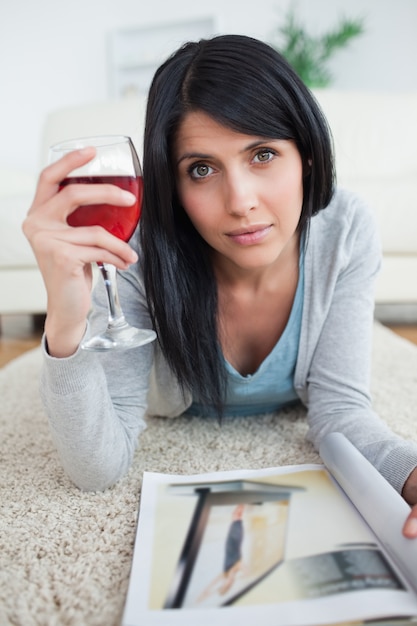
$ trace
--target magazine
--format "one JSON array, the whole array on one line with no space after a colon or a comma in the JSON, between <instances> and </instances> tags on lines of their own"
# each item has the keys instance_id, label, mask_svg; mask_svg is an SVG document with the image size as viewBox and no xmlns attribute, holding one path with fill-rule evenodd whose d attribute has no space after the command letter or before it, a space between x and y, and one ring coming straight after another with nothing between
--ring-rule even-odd
<instances>
[{"instance_id":1,"label":"magazine","mask_svg":"<svg viewBox=\"0 0 417 626\"><path fill-rule=\"evenodd\" d=\"M320 450L323 465L302 465L185 476L145 473L131 573L122 626L192 625L205 626L253 625L272 626L306 626L355 623L401 624L417 622L417 540L406 539L402 534L402 527L410 508L401 497L342 434L332 433L326 437Z\"/></svg>"}]
</instances>

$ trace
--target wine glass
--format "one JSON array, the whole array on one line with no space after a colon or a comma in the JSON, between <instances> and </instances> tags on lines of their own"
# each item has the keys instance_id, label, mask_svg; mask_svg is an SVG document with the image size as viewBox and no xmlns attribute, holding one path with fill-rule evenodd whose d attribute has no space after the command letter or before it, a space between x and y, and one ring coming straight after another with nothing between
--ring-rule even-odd
<instances>
[{"instance_id":1,"label":"wine glass","mask_svg":"<svg viewBox=\"0 0 417 626\"><path fill-rule=\"evenodd\" d=\"M95 157L85 165L71 172L60 184L60 190L70 184L99 184L106 183L116 185L134 194L138 200L131 206L119 206L107 204L94 204L80 206L67 217L68 224L72 226L84 226L99 225L120 239L128 242L138 223L141 211L143 190L143 181L140 163L131 139L126 136L109 136L89 137L69 140L50 146L50 163L54 162L70 151L93 146L96 151ZM115 266L105 263L97 262L106 290L108 305L108 323L105 331L82 342L81 347L86 350L99 351L118 350L136 347L149 343L157 337L153 330L133 328L125 319L118 296Z\"/></svg>"}]
</instances>

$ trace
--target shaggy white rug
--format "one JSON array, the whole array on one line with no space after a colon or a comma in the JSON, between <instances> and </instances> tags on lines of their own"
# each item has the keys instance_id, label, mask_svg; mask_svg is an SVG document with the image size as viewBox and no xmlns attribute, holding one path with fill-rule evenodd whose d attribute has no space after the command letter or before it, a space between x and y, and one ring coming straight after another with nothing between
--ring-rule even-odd
<instances>
[{"instance_id":1,"label":"shaggy white rug","mask_svg":"<svg viewBox=\"0 0 417 626\"><path fill-rule=\"evenodd\" d=\"M228 420L220 428L214 420L190 419L151 419L147 430L142 436L133 466L127 476L111 489L101 493L83 493L71 484L62 471L49 435L47 423L38 394L38 381L41 359L39 348L23 355L0 370L0 614L0 626L115 626L120 624L127 589L137 517L143 470L184 474L229 469L270 467L276 465L321 461L304 439L306 431L305 414L301 408L261 417ZM417 347L376 323L374 334L373 395L375 406L381 416L402 436L417 439Z\"/></svg>"}]
</instances>

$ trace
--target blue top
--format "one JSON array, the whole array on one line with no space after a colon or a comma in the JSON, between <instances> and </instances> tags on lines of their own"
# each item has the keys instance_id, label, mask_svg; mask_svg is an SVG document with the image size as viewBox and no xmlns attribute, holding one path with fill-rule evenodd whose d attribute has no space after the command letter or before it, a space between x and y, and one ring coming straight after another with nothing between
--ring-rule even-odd
<instances>
[{"instance_id":1,"label":"blue top","mask_svg":"<svg viewBox=\"0 0 417 626\"><path fill-rule=\"evenodd\" d=\"M294 374L298 353L304 294L304 246L300 244L299 278L295 296L289 319L283 333L274 348L261 364L254 374L243 376L225 359L225 363L227 374L227 391L224 412L224 417L252 415L276 411L286 405L293 403L299 399L294 387ZM194 401L185 413L195 416L212 416L216 413Z\"/></svg>"}]
</instances>

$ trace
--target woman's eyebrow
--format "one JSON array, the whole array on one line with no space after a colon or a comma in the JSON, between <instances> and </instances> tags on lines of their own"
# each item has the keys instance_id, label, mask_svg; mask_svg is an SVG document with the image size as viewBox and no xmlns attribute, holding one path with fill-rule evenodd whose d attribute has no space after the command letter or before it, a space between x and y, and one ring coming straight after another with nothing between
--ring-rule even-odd
<instances>
[{"instance_id":1,"label":"woman's eyebrow","mask_svg":"<svg viewBox=\"0 0 417 626\"><path fill-rule=\"evenodd\" d=\"M280 140L269 137L263 137L259 139L252 142L245 147L242 151L243 152L247 151L265 144L266 143L278 141Z\"/></svg>"},{"instance_id":2,"label":"woman's eyebrow","mask_svg":"<svg viewBox=\"0 0 417 626\"><path fill-rule=\"evenodd\" d=\"M183 160L196 159L207 159L211 158L211 155L202 153L194 152L187 152L182 155L181 155L177 161L177 165L179 165Z\"/></svg>"}]
</instances>

